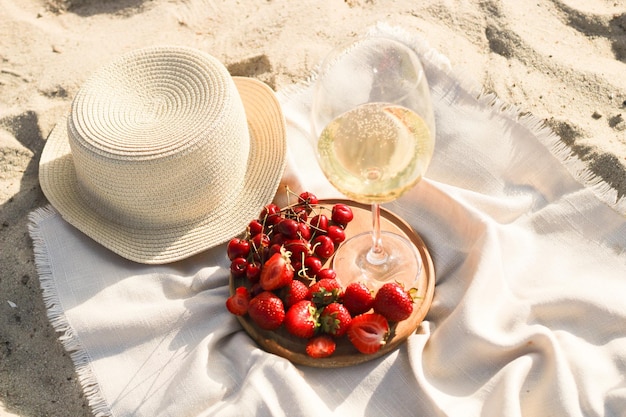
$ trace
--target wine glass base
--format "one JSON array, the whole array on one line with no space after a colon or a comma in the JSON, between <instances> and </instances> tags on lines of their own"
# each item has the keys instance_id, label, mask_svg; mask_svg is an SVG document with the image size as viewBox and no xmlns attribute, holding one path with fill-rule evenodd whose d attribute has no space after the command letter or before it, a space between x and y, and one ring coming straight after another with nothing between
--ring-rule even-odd
<instances>
[{"instance_id":1,"label":"wine glass base","mask_svg":"<svg viewBox=\"0 0 626 417\"><path fill-rule=\"evenodd\" d=\"M380 264L372 264L367 259L367 255L372 246L372 232L364 232L353 237L344 242L337 251L333 259L332 267L337 274L337 278L344 287L353 282L357 281L366 283L370 289L375 291L386 283L396 281L404 285L407 290L415 285L421 273L422 267L421 257L411 241L398 234L382 230L381 237L384 249L388 256L385 262Z\"/></svg>"}]
</instances>

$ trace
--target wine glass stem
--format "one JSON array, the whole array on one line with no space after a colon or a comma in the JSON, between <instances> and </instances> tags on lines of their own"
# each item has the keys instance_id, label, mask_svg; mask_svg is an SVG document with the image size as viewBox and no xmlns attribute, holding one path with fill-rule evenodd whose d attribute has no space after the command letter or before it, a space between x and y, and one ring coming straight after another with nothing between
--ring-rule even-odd
<instances>
[{"instance_id":1,"label":"wine glass stem","mask_svg":"<svg viewBox=\"0 0 626 417\"><path fill-rule=\"evenodd\" d=\"M372 246L368 252L367 257L367 261L371 264L376 265L380 265L386 262L388 256L384 248L381 235L380 218L380 205L377 203L373 203L371 208L372 216Z\"/></svg>"}]
</instances>

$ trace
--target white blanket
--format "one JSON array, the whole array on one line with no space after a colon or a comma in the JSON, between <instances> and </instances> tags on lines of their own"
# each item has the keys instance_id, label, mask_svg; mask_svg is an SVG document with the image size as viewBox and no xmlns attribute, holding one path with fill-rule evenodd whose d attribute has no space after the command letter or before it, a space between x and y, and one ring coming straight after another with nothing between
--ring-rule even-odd
<instances>
[{"instance_id":1,"label":"white blanket","mask_svg":"<svg viewBox=\"0 0 626 417\"><path fill-rule=\"evenodd\" d=\"M51 321L72 356L89 402L97 416L381 416L626 416L626 210L614 191L588 173L551 132L530 116L521 116L495 99L463 85L449 69L444 58L416 38L396 29L381 25L372 30L407 41L421 55L431 85L438 131L435 155L425 180L389 208L407 220L423 237L434 260L437 282L433 305L422 326L399 349L382 358L349 368L320 369L297 366L258 347L223 306L228 293L228 264L224 245L180 263L148 267L119 258L68 225L51 207L33 212L31 230L41 284ZM279 94L288 123L289 160L285 180L294 190L311 191L324 198L337 196L320 172L306 137L311 87L305 83Z\"/></svg>"}]
</instances>

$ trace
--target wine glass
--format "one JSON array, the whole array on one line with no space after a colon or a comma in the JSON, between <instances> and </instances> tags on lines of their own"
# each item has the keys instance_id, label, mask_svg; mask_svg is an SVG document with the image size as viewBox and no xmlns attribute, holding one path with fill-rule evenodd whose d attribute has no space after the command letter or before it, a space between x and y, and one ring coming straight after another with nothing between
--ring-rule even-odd
<instances>
[{"instance_id":1,"label":"wine glass","mask_svg":"<svg viewBox=\"0 0 626 417\"><path fill-rule=\"evenodd\" d=\"M367 37L333 50L320 66L314 89L312 108L312 133L320 167L331 184L344 195L357 202L371 204L372 230L355 236L344 242L335 255L332 266L344 286L353 281L364 281L374 290L386 282L397 281L410 288L421 274L421 257L412 242L403 236L381 230L380 215L380 204L392 201L411 189L424 175L432 157L435 141L435 125L431 99L424 70L415 52L404 44L386 37Z\"/></svg>"}]
</instances>

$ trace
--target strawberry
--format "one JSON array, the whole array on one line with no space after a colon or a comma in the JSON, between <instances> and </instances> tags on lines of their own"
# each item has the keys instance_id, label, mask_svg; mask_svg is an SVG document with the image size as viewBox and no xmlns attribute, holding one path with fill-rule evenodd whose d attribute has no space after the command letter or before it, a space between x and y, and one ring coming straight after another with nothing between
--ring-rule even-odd
<instances>
[{"instance_id":1,"label":"strawberry","mask_svg":"<svg viewBox=\"0 0 626 417\"><path fill-rule=\"evenodd\" d=\"M327 357L333 354L336 348L336 344L334 340L330 337L326 335L322 335L311 338L307 343L306 348L306 352L310 357L315 358L322 358Z\"/></svg>"},{"instance_id":2,"label":"strawberry","mask_svg":"<svg viewBox=\"0 0 626 417\"><path fill-rule=\"evenodd\" d=\"M297 279L293 279L287 286L283 287L282 298L286 309L290 308L293 305L299 301L306 299L308 295L308 286L301 281Z\"/></svg>"},{"instance_id":3,"label":"strawberry","mask_svg":"<svg viewBox=\"0 0 626 417\"><path fill-rule=\"evenodd\" d=\"M343 296L343 303L353 316L365 313L372 308L374 297L371 291L364 282L353 282L346 287Z\"/></svg>"},{"instance_id":4,"label":"strawberry","mask_svg":"<svg viewBox=\"0 0 626 417\"><path fill-rule=\"evenodd\" d=\"M407 292L402 285L396 282L389 282L380 287L376 293L373 305L374 311L382 315L390 321L398 322L407 319L413 313L413 293L417 291L414 287Z\"/></svg>"},{"instance_id":5,"label":"strawberry","mask_svg":"<svg viewBox=\"0 0 626 417\"><path fill-rule=\"evenodd\" d=\"M319 318L320 327L324 333L337 337L343 336L346 332L351 322L352 318L349 311L343 304L336 302L329 304L323 308Z\"/></svg>"},{"instance_id":6,"label":"strawberry","mask_svg":"<svg viewBox=\"0 0 626 417\"><path fill-rule=\"evenodd\" d=\"M309 288L309 293L307 299L312 300L315 304L322 305L326 305L336 301L341 297L342 289L340 283L336 279L324 278L319 280Z\"/></svg>"},{"instance_id":7,"label":"strawberry","mask_svg":"<svg viewBox=\"0 0 626 417\"><path fill-rule=\"evenodd\" d=\"M353 318L347 332L347 336L350 341L358 351L364 354L373 354L380 350L385 343L389 333L389 325L385 317L377 313L365 313Z\"/></svg>"},{"instance_id":8,"label":"strawberry","mask_svg":"<svg viewBox=\"0 0 626 417\"><path fill-rule=\"evenodd\" d=\"M286 330L291 334L297 337L306 338L310 338L314 335L318 325L318 315L316 306L310 300L303 300L294 304L286 313L284 323Z\"/></svg>"},{"instance_id":9,"label":"strawberry","mask_svg":"<svg viewBox=\"0 0 626 417\"><path fill-rule=\"evenodd\" d=\"M281 325L285 317L284 305L281 299L273 293L268 291L264 291L252 298L249 303L248 309L248 313L251 319L261 328L267 330L275 330Z\"/></svg>"},{"instance_id":10,"label":"strawberry","mask_svg":"<svg viewBox=\"0 0 626 417\"><path fill-rule=\"evenodd\" d=\"M292 281L294 274L294 269L291 264L290 257L290 253L281 247L281 251L272 255L265 263L262 268L260 276L260 283L262 288L267 291L274 290L286 286Z\"/></svg>"},{"instance_id":11,"label":"strawberry","mask_svg":"<svg viewBox=\"0 0 626 417\"><path fill-rule=\"evenodd\" d=\"M246 287L241 286L235 289L235 293L226 300L226 306L229 312L233 313L232 314L241 316L247 313L250 299L250 293Z\"/></svg>"}]
</instances>

